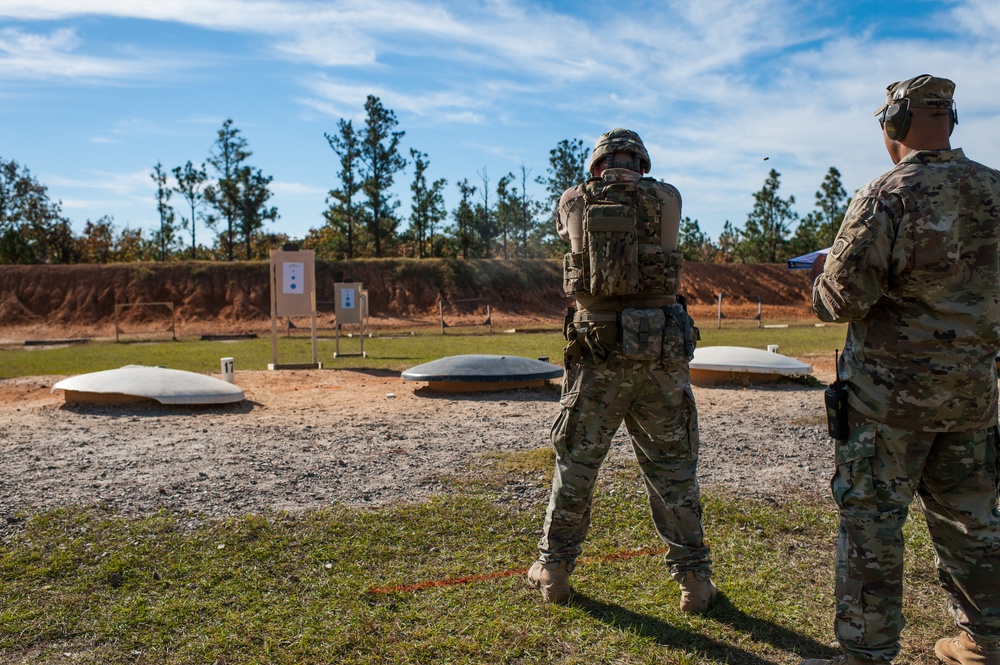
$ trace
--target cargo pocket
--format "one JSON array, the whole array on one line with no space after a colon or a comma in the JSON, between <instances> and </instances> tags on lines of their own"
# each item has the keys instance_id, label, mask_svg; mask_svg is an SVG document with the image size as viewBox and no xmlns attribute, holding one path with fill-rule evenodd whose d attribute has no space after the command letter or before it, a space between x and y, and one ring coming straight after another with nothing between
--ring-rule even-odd
<instances>
[{"instance_id":1,"label":"cargo pocket","mask_svg":"<svg viewBox=\"0 0 1000 665\"><path fill-rule=\"evenodd\" d=\"M564 376L560 400L560 405L565 409L572 409L576 404L578 400L580 392L580 374L582 370L578 364L575 364L564 372Z\"/></svg>"},{"instance_id":2,"label":"cargo pocket","mask_svg":"<svg viewBox=\"0 0 1000 665\"><path fill-rule=\"evenodd\" d=\"M873 509L878 504L873 478L871 461L875 454L877 429L873 426L856 426L852 422L852 430L847 440L835 441L835 450L836 470L831 483L831 492L836 503L841 510L854 508Z\"/></svg>"},{"instance_id":3,"label":"cargo pocket","mask_svg":"<svg viewBox=\"0 0 1000 665\"><path fill-rule=\"evenodd\" d=\"M865 634L865 621L863 603L863 584L861 580L850 577L846 571L837 571L835 581L836 615L836 636L842 643L861 644Z\"/></svg>"},{"instance_id":4,"label":"cargo pocket","mask_svg":"<svg viewBox=\"0 0 1000 665\"><path fill-rule=\"evenodd\" d=\"M697 412L693 391L689 384L684 387L684 409L687 416L686 427L689 451L692 459L696 459L699 455L700 443L699 428Z\"/></svg>"},{"instance_id":5,"label":"cargo pocket","mask_svg":"<svg viewBox=\"0 0 1000 665\"><path fill-rule=\"evenodd\" d=\"M561 410L550 430L550 442L559 458L563 458L569 451L568 442L571 438L579 418L575 408L579 399L582 380L583 367L577 363L566 369L564 376L560 400Z\"/></svg>"}]
</instances>

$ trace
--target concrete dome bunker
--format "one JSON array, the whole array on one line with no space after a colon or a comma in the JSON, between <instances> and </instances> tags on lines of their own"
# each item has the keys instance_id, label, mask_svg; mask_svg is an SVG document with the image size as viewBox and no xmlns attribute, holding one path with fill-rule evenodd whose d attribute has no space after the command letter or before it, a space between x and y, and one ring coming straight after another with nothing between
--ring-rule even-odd
<instances>
[{"instance_id":1,"label":"concrete dome bunker","mask_svg":"<svg viewBox=\"0 0 1000 665\"><path fill-rule=\"evenodd\" d=\"M74 376L57 382L50 391L63 390L66 403L123 403L153 401L168 405L203 405L236 403L245 399L244 391L234 384L212 377L188 371L137 365L130 365L119 368Z\"/></svg>"},{"instance_id":2,"label":"concrete dome bunker","mask_svg":"<svg viewBox=\"0 0 1000 665\"><path fill-rule=\"evenodd\" d=\"M747 347L725 346L698 347L689 363L691 382L696 385L708 385L718 383L737 382L746 384L772 382L787 378L809 376L813 370L812 366L778 353L776 346L766 351Z\"/></svg>"},{"instance_id":3,"label":"concrete dome bunker","mask_svg":"<svg viewBox=\"0 0 1000 665\"><path fill-rule=\"evenodd\" d=\"M564 369L544 360L513 356L478 354L468 354L446 357L419 365L403 372L400 377L405 381L422 381L428 383L427 388L439 392L470 392L497 391L544 386L549 380L562 377Z\"/></svg>"}]
</instances>

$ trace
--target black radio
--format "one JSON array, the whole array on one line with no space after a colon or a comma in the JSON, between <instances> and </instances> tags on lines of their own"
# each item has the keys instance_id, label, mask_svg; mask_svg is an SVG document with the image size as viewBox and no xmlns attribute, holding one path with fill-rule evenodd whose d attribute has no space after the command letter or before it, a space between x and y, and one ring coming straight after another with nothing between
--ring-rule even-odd
<instances>
[{"instance_id":1,"label":"black radio","mask_svg":"<svg viewBox=\"0 0 1000 665\"><path fill-rule=\"evenodd\" d=\"M827 414L829 435L836 440L846 440L849 434L848 417L848 394L845 383L840 380L839 373L839 354L835 350L835 380L826 390L824 396Z\"/></svg>"}]
</instances>

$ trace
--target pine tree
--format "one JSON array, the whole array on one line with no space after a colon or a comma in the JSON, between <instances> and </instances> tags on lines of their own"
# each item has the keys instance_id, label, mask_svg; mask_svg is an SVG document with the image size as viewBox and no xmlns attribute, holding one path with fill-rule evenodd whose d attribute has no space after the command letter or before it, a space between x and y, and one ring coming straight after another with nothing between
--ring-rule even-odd
<instances>
[{"instance_id":1,"label":"pine tree","mask_svg":"<svg viewBox=\"0 0 1000 665\"><path fill-rule=\"evenodd\" d=\"M737 259L749 263L775 263L782 257L790 230L790 223L797 220L798 216L791 207L796 202L793 196L783 200L778 194L780 186L780 174L772 168L761 190L754 194L754 209L748 216L737 251Z\"/></svg>"},{"instance_id":2,"label":"pine tree","mask_svg":"<svg viewBox=\"0 0 1000 665\"><path fill-rule=\"evenodd\" d=\"M476 187L469 185L467 178L456 183L460 193L460 201L458 207L452 212L455 229L454 233L458 255L463 259L474 258L474 246L476 238L475 231L475 212L471 204L471 200L476 191Z\"/></svg>"},{"instance_id":3,"label":"pine tree","mask_svg":"<svg viewBox=\"0 0 1000 665\"><path fill-rule=\"evenodd\" d=\"M190 230L191 238L191 248L190 257L193 261L197 257L196 227L199 216L198 209L205 201L204 190L207 179L204 163L199 168L195 168L190 160L182 167L174 167L173 172L176 182L175 191L184 198L190 210L190 218L181 217L181 227Z\"/></svg>"},{"instance_id":4,"label":"pine tree","mask_svg":"<svg viewBox=\"0 0 1000 665\"><path fill-rule=\"evenodd\" d=\"M375 257L382 257L387 245L394 239L398 222L395 212L400 203L392 199L391 190L395 174L407 167L406 161L399 153L399 143L405 132L394 130L398 123L394 112L383 107L379 99L369 94L365 106L367 115L365 128L360 147L360 159L363 165L363 175L362 189L368 201L368 229L373 239Z\"/></svg>"},{"instance_id":5,"label":"pine tree","mask_svg":"<svg viewBox=\"0 0 1000 665\"><path fill-rule=\"evenodd\" d=\"M500 242L500 255L504 260L509 259L511 238L518 214L519 203L517 197L516 188L512 191L509 186L515 176L509 172L498 181L496 190L497 200L495 215L497 231Z\"/></svg>"},{"instance_id":6,"label":"pine tree","mask_svg":"<svg viewBox=\"0 0 1000 665\"><path fill-rule=\"evenodd\" d=\"M834 241L842 223L850 200L841 182L841 175L838 169L831 166L821 185L820 190L816 192L815 196L819 221L817 232L817 238L818 248L830 247Z\"/></svg>"},{"instance_id":7,"label":"pine tree","mask_svg":"<svg viewBox=\"0 0 1000 665\"><path fill-rule=\"evenodd\" d=\"M158 250L160 261L165 261L175 242L176 228L175 220L177 216L169 202L173 190L168 186L168 177L159 161L151 174L151 178L156 185L157 209L160 223L159 230L155 235L155 240Z\"/></svg>"},{"instance_id":8,"label":"pine tree","mask_svg":"<svg viewBox=\"0 0 1000 665\"><path fill-rule=\"evenodd\" d=\"M817 209L806 215L799 224L794 235L788 244L788 258L808 253L831 246L842 223L849 201L840 180L840 172L831 166L820 188L815 194Z\"/></svg>"},{"instance_id":9,"label":"pine tree","mask_svg":"<svg viewBox=\"0 0 1000 665\"><path fill-rule=\"evenodd\" d=\"M548 208L550 212L548 228L543 241L548 247L548 254L553 255L560 255L568 250L568 244L557 235L556 221L558 216L557 204L564 191L584 181L589 177L588 166L590 151L581 139L563 139L549 152L549 166L546 177L538 177L536 183L544 185L549 197Z\"/></svg>"},{"instance_id":10,"label":"pine tree","mask_svg":"<svg viewBox=\"0 0 1000 665\"><path fill-rule=\"evenodd\" d=\"M686 216L681 219L679 234L678 248L682 253L685 260L694 261L711 261L714 257L716 249L712 244L709 236L701 231L698 220L694 220Z\"/></svg>"},{"instance_id":11,"label":"pine tree","mask_svg":"<svg viewBox=\"0 0 1000 665\"><path fill-rule=\"evenodd\" d=\"M255 258L253 250L255 240L263 228L265 222L274 221L280 216L276 207L266 205L272 195L269 186L274 177L264 176L261 170L247 166L240 169L237 175L237 209L239 213L239 221L238 230L244 244L247 261Z\"/></svg>"},{"instance_id":12,"label":"pine tree","mask_svg":"<svg viewBox=\"0 0 1000 665\"><path fill-rule=\"evenodd\" d=\"M410 219L410 229L414 244L414 249L418 259L433 254L433 240L436 226L447 217L443 195L446 179L438 179L428 185L426 175L429 164L426 154L411 148L410 155L413 160L415 172L413 182L410 189L413 194Z\"/></svg>"},{"instance_id":13,"label":"pine tree","mask_svg":"<svg viewBox=\"0 0 1000 665\"><path fill-rule=\"evenodd\" d=\"M240 134L240 130L234 127L232 119L227 119L219 131L208 161L215 171L216 182L205 189L204 198L220 213L221 219L211 216L206 221L214 228L222 221L226 222L224 229L217 233L225 251L227 260L233 260L239 217L238 187L236 179L244 163L252 154L247 148L247 142Z\"/></svg>"},{"instance_id":14,"label":"pine tree","mask_svg":"<svg viewBox=\"0 0 1000 665\"><path fill-rule=\"evenodd\" d=\"M60 203L49 200L47 188L36 180L27 168L21 166L14 160L6 161L0 157L0 263L71 263L77 259L75 240L68 221L62 217Z\"/></svg>"},{"instance_id":15,"label":"pine tree","mask_svg":"<svg viewBox=\"0 0 1000 665\"><path fill-rule=\"evenodd\" d=\"M339 157L340 169L337 174L341 182L341 188L330 190L327 198L328 208L324 211L325 227L321 232L321 246L317 248L321 255L331 258L341 258L354 259L359 246L358 235L364 225L364 212L357 198L362 189L362 183L360 173L360 147L361 137L356 133L350 120L339 119L338 124L338 133L334 135L323 133L330 147Z\"/></svg>"}]
</instances>

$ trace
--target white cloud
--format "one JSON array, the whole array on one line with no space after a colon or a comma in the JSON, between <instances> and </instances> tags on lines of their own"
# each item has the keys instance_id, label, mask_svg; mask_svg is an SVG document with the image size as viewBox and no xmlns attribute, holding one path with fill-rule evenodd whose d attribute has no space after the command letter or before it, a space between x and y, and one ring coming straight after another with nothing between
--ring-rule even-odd
<instances>
[{"instance_id":1,"label":"white cloud","mask_svg":"<svg viewBox=\"0 0 1000 665\"><path fill-rule=\"evenodd\" d=\"M370 93L401 115L401 129L449 124L479 130L474 138L456 137L477 161L484 153L509 160L530 150L528 137L501 134L509 123L532 135L541 126L563 125L567 136L591 140L606 127L630 126L642 134L663 177L675 179L707 210L731 205L726 199L750 199L771 167L783 173L782 187L795 194L803 213L812 207L812 195L830 165L839 167L850 190L887 167L872 115L886 83L927 71L955 79L962 122L955 137L976 137L976 147L988 157L1000 148L993 91L1000 67L1000 5L990 0L942 0L933 24L893 24L890 38L876 21L859 30L827 2L780 0L634 0L617 12L594 4L521 0L334 0L324 1L168 0L2 0L0 17L63 22L49 30L0 28L0 78L126 81L160 70L201 66L183 41L169 57L152 55L123 34L118 43L91 44L83 17L103 16L169 23L246 36L263 61L284 63L301 90L283 94L319 115L363 122L363 104ZM92 141L165 131L128 118ZM190 116L185 122L219 126L224 118L211 119L214 109ZM289 196L316 194L308 186L285 183ZM135 191L148 198L148 173Z\"/></svg>"},{"instance_id":2,"label":"white cloud","mask_svg":"<svg viewBox=\"0 0 1000 665\"><path fill-rule=\"evenodd\" d=\"M71 189L97 191L113 194L120 199L147 202L150 198L150 192L154 187L150 174L152 169L129 172L93 172L92 177L86 179L74 178L58 175L47 175L42 178L47 186Z\"/></svg>"},{"instance_id":3,"label":"white cloud","mask_svg":"<svg viewBox=\"0 0 1000 665\"><path fill-rule=\"evenodd\" d=\"M963 3L958 3L951 14L958 23L958 30L967 31L976 36L990 40L995 40L997 34L1000 30L1000 6L993 0L968 0Z\"/></svg>"},{"instance_id":4,"label":"white cloud","mask_svg":"<svg viewBox=\"0 0 1000 665\"><path fill-rule=\"evenodd\" d=\"M139 53L129 47L124 47L118 56L97 56L84 53L86 44L74 28L60 28L48 33L34 33L12 28L0 29L0 79L37 81L44 80L66 81L77 83L110 82L143 80L183 68L202 66L189 59L177 59Z\"/></svg>"},{"instance_id":5,"label":"white cloud","mask_svg":"<svg viewBox=\"0 0 1000 665\"><path fill-rule=\"evenodd\" d=\"M300 183L290 182L272 181L268 187L274 194L289 197L305 197L326 196L328 190Z\"/></svg>"}]
</instances>

